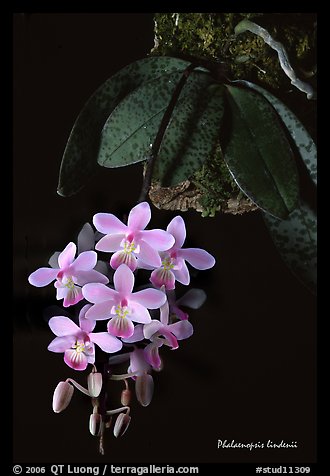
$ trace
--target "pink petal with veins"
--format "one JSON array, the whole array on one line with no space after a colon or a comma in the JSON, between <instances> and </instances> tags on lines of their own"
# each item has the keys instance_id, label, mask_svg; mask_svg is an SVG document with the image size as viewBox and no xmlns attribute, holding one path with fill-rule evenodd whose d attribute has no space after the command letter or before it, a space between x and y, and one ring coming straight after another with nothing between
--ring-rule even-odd
<instances>
[{"instance_id":1,"label":"pink petal with veins","mask_svg":"<svg viewBox=\"0 0 330 476\"><path fill-rule=\"evenodd\" d=\"M134 272L137 266L137 260L133 253L128 253L124 251L117 251L117 252L113 254L110 260L110 265L112 268L116 270L120 265L124 264L129 267Z\"/></svg>"},{"instance_id":2,"label":"pink petal with veins","mask_svg":"<svg viewBox=\"0 0 330 476\"><path fill-rule=\"evenodd\" d=\"M113 317L108 323L107 327L109 334L114 335L112 336L127 338L131 336L133 334L134 330L134 326L131 320L125 317L121 317L117 316L119 317Z\"/></svg>"},{"instance_id":3,"label":"pink petal with veins","mask_svg":"<svg viewBox=\"0 0 330 476\"><path fill-rule=\"evenodd\" d=\"M162 267L160 267L152 272L150 278L151 283L156 287L159 288L164 285L166 289L166 290L170 290L175 289L175 277L172 271L170 270L166 270Z\"/></svg>"},{"instance_id":4,"label":"pink petal with veins","mask_svg":"<svg viewBox=\"0 0 330 476\"><path fill-rule=\"evenodd\" d=\"M75 370L77 370L81 371L86 369L88 364L88 360L86 355L82 352L78 352L74 349L69 349L65 351L64 356L64 360L67 365Z\"/></svg>"}]
</instances>

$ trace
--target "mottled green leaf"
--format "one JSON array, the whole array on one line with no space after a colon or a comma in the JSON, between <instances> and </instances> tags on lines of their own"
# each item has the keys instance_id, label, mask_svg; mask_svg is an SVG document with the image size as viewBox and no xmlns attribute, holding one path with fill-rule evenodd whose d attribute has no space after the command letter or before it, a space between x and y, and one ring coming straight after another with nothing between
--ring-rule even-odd
<instances>
[{"instance_id":1,"label":"mottled green leaf","mask_svg":"<svg viewBox=\"0 0 330 476\"><path fill-rule=\"evenodd\" d=\"M233 81L233 84L241 84L247 86L263 95L272 105L281 118L296 145L301 157L303 160L313 182L317 185L317 149L313 140L303 125L291 110L277 98L266 90L255 84L244 80L240 80L238 81Z\"/></svg>"},{"instance_id":2,"label":"mottled green leaf","mask_svg":"<svg viewBox=\"0 0 330 476\"><path fill-rule=\"evenodd\" d=\"M284 219L297 206L299 194L298 175L291 148L277 114L267 100L260 95L252 91L226 85L227 96L230 113L228 120L230 124L227 134L221 133L221 143L227 165L235 180L244 193L263 210L278 218Z\"/></svg>"},{"instance_id":3,"label":"mottled green leaf","mask_svg":"<svg viewBox=\"0 0 330 476\"><path fill-rule=\"evenodd\" d=\"M213 81L210 75L202 70L197 70L190 75L180 95L165 133L155 166L154 177L160 180L163 185L172 185L186 179L199 169L210 153L217 137L223 110L223 104L222 100L223 90L219 85L212 85ZM100 150L98 160L100 165L108 167L119 167L132 164L147 159L151 152L151 147L155 139L162 119L171 99L175 88L181 77L181 73L171 73L145 83L131 93L117 106L109 117L103 129Z\"/></svg>"},{"instance_id":4,"label":"mottled green leaf","mask_svg":"<svg viewBox=\"0 0 330 476\"><path fill-rule=\"evenodd\" d=\"M155 166L154 174L154 178L159 179L162 186L173 186L191 177L203 164L210 156L214 150L218 140L221 123L224 111L223 86L216 84L211 84L202 88L195 88L189 97L174 109L173 113L173 117L165 134Z\"/></svg>"},{"instance_id":5,"label":"mottled green leaf","mask_svg":"<svg viewBox=\"0 0 330 476\"><path fill-rule=\"evenodd\" d=\"M97 168L97 159L100 143L100 135L103 127L109 115L117 105L125 96L145 82L153 78L158 78L173 71L183 71L189 63L179 59L168 57L149 57L135 62L125 67L100 86L90 98L80 113L72 129L61 163L58 190L59 195L69 196L80 190L86 183Z\"/></svg>"},{"instance_id":6,"label":"mottled green leaf","mask_svg":"<svg viewBox=\"0 0 330 476\"><path fill-rule=\"evenodd\" d=\"M280 220L273 217L266 213L263 213L264 220L271 234L273 240L283 259L294 273L311 291L316 292L317 272L317 218L315 212L305 203L301 203L288 217L286 220Z\"/></svg>"}]
</instances>

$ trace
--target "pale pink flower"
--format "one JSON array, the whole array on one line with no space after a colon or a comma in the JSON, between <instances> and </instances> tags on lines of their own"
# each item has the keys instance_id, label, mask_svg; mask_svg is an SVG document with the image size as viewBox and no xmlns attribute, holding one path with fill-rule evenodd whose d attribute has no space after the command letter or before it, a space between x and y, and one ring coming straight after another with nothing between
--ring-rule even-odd
<instances>
[{"instance_id":1,"label":"pale pink flower","mask_svg":"<svg viewBox=\"0 0 330 476\"><path fill-rule=\"evenodd\" d=\"M148 309L158 309L166 302L166 295L161 291L151 288L132 293L135 279L133 273L125 263L118 267L114 274L114 290L100 283L87 284L82 288L83 296L90 302L94 304L87 313L86 317L93 320L103 320L110 319L107 326L109 333L115 336L126 338L132 336L134 329L134 325L132 321L140 323L149 323L151 319Z\"/></svg>"},{"instance_id":2,"label":"pale pink flower","mask_svg":"<svg viewBox=\"0 0 330 476\"><path fill-rule=\"evenodd\" d=\"M193 325L187 320L182 320L168 325L169 319L169 305L167 301L165 304L161 307L160 320L152 320L150 323L143 326L143 333L145 338L150 340L152 342L146 346L144 350L146 360L155 370L160 370L162 366L162 362L159 353L159 348L163 345L169 346L173 350L179 348L178 340L188 339L193 333Z\"/></svg>"},{"instance_id":3,"label":"pale pink flower","mask_svg":"<svg viewBox=\"0 0 330 476\"><path fill-rule=\"evenodd\" d=\"M166 250L172 247L174 243L174 239L169 232L159 229L145 230L151 218L151 212L149 204L145 201L133 207L129 214L127 225L121 222L115 215L106 213L98 213L93 218L93 222L97 230L105 234L96 245L95 249L100 251L109 252L114 252L110 261L110 265L116 270L123 262L133 271L137 268L137 258L147 265L157 267L161 265L160 257L158 252Z\"/></svg>"},{"instance_id":4,"label":"pale pink flower","mask_svg":"<svg viewBox=\"0 0 330 476\"><path fill-rule=\"evenodd\" d=\"M185 260L193 267L199 270L203 270L208 269L214 266L215 260L213 256L205 250L198 248L182 248L186 237L186 230L184 221L181 216L176 216L168 225L167 230L175 239L174 245L166 251L160 253L161 259L161 266L154 270L151 274L150 280L155 287L159 288L164 285L167 291L175 288L175 280L185 285L189 285L190 281L190 275Z\"/></svg>"},{"instance_id":5,"label":"pale pink flower","mask_svg":"<svg viewBox=\"0 0 330 476\"><path fill-rule=\"evenodd\" d=\"M56 299L64 299L63 306L66 307L73 305L83 299L81 287L85 284L91 282L108 284L108 278L99 272L92 268L96 267L97 259L97 255L95 251L85 251L79 254L75 260L76 250L76 245L71 241L57 257L54 253L50 261L54 267L46 267L40 268L31 274L28 279L29 283L37 287L42 287L47 285L56 280L54 285L57 290Z\"/></svg>"},{"instance_id":6,"label":"pale pink flower","mask_svg":"<svg viewBox=\"0 0 330 476\"><path fill-rule=\"evenodd\" d=\"M97 344L104 352L113 353L122 349L122 342L118 339L107 332L92 333L96 323L85 317L86 313L91 306L89 303L81 309L79 316L79 326L74 323L71 319L65 316L54 316L49 321L49 326L52 331L57 337L49 344L48 349L53 352L64 353L64 361L70 367L76 370L85 370L88 364L93 364L95 361L95 349L94 344Z\"/></svg>"}]
</instances>

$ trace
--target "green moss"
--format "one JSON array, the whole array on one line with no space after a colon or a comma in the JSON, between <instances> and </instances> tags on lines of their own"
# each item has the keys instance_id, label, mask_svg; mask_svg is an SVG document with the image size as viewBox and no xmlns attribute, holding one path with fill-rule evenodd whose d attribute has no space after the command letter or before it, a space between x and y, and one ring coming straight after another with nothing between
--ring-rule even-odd
<instances>
[{"instance_id":1,"label":"green moss","mask_svg":"<svg viewBox=\"0 0 330 476\"><path fill-rule=\"evenodd\" d=\"M292 87L290 81L281 68L278 59L277 53L258 36L249 32L234 36L234 28L242 19L247 18L266 28L273 38L282 43L286 49L292 65L300 79L309 81L315 88L316 79L314 75L315 68L316 32L316 14L310 13L155 13L155 47L150 54L174 56L186 59L200 58L223 63L225 74L229 79L243 79L251 81L264 87L281 99L299 118L314 138L315 134L316 124L315 118L316 102L306 100L301 92ZM203 215L213 216L217 210L221 210L229 198L238 198L239 190L232 178L221 156L220 149L195 175L192 181L203 194L200 202L203 209Z\"/></svg>"}]
</instances>

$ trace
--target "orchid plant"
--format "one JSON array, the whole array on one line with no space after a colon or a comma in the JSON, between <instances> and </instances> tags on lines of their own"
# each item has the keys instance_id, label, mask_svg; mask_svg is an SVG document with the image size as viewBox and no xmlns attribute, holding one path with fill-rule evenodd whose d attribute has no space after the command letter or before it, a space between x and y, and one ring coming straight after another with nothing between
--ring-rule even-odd
<instances>
[{"instance_id":1,"label":"orchid plant","mask_svg":"<svg viewBox=\"0 0 330 476\"><path fill-rule=\"evenodd\" d=\"M143 406L148 406L152 399L154 388L152 373L163 368L163 346L175 350L179 348L179 342L192 336L193 328L188 315L181 307L197 309L204 303L206 296L204 290L192 288L177 301L175 293L177 282L185 286L190 285L190 275L186 262L197 270L211 269L215 264L215 259L211 254L201 248L183 248L186 237L186 228L182 216L173 217L166 230L156 229L146 229L151 219L151 211L149 203L143 200L131 209L126 224L111 213L98 213L92 218L96 231L87 223L78 236L78 248L72 241L60 252L55 252L49 261L50 267L40 267L27 278L32 286L41 287L54 283L57 300L62 301L65 308L80 306L78 321L65 315L56 315L50 318L48 324L55 337L48 346L48 350L55 353L64 353L64 363L73 370L82 372L89 368L86 388L70 377L56 385L53 397L53 409L55 413L61 412L69 405L75 388L90 398L93 409L88 423L91 434L99 437L99 452L104 455L104 431L111 426L112 415L118 415L113 426L113 433L117 438L125 433L131 421L130 411L131 391L130 387L134 384L137 401ZM123 381L124 385L120 398L121 406L108 409L108 386L115 381ZM136 282L140 268L150 272L149 281L139 289ZM108 253L111 273L107 273L108 267L98 259L97 251ZM127 363L125 373L115 373L115 367Z\"/></svg>"}]
</instances>

